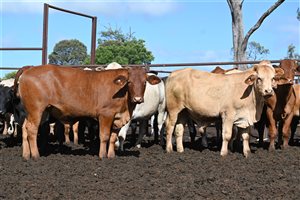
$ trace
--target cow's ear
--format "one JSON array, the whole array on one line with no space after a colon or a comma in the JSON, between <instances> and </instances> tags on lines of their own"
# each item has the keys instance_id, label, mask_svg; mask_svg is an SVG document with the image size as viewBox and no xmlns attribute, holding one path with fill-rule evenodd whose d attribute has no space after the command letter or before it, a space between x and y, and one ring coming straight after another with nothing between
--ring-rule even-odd
<instances>
[{"instance_id":1,"label":"cow's ear","mask_svg":"<svg viewBox=\"0 0 300 200\"><path fill-rule=\"evenodd\" d=\"M117 85L122 86L124 86L127 82L127 77L123 76L124 75L120 75L116 78L115 78L113 82Z\"/></svg>"},{"instance_id":2,"label":"cow's ear","mask_svg":"<svg viewBox=\"0 0 300 200\"><path fill-rule=\"evenodd\" d=\"M258 76L253 74L249 76L245 81L246 84L249 85L253 85L257 78L257 77Z\"/></svg>"},{"instance_id":3,"label":"cow's ear","mask_svg":"<svg viewBox=\"0 0 300 200\"><path fill-rule=\"evenodd\" d=\"M284 70L281 68L274 68L275 70L275 75L276 77L280 77L284 75Z\"/></svg>"},{"instance_id":4,"label":"cow's ear","mask_svg":"<svg viewBox=\"0 0 300 200\"><path fill-rule=\"evenodd\" d=\"M153 85L157 84L161 82L161 79L158 77L154 75L147 75L147 81L152 85Z\"/></svg>"}]
</instances>

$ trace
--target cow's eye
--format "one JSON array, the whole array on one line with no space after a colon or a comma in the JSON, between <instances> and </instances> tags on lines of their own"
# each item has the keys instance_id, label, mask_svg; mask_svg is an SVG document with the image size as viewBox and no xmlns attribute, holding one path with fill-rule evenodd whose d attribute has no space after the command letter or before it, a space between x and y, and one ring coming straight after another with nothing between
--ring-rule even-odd
<instances>
[{"instance_id":1,"label":"cow's eye","mask_svg":"<svg viewBox=\"0 0 300 200\"><path fill-rule=\"evenodd\" d=\"M261 82L262 80L259 76L257 79L258 82Z\"/></svg>"}]
</instances>

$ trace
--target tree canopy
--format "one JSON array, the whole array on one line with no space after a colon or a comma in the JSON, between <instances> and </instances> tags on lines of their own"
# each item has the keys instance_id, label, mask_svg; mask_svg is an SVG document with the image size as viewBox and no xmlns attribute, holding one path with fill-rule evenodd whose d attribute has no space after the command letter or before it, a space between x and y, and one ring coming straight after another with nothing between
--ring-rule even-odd
<instances>
[{"instance_id":1,"label":"tree canopy","mask_svg":"<svg viewBox=\"0 0 300 200\"><path fill-rule=\"evenodd\" d=\"M299 54L295 52L296 47L292 44L291 43L288 47L287 53L287 57L285 58L290 59L300 59L300 55Z\"/></svg>"},{"instance_id":2,"label":"tree canopy","mask_svg":"<svg viewBox=\"0 0 300 200\"><path fill-rule=\"evenodd\" d=\"M130 64L144 64L151 63L154 59L152 52L147 50L145 46L145 41L141 39L134 37L132 32L124 34L121 29L112 29L110 26L106 31L102 31L100 39L98 39L98 46L96 50L96 54L95 63L98 64L107 64L113 62L117 62L123 65Z\"/></svg>"},{"instance_id":3,"label":"tree canopy","mask_svg":"<svg viewBox=\"0 0 300 200\"><path fill-rule=\"evenodd\" d=\"M247 56L249 60L255 60L253 61L258 60L265 59L265 57L268 53L269 55L269 49L267 49L259 43L254 41L251 41L248 45L247 52Z\"/></svg>"},{"instance_id":4,"label":"tree canopy","mask_svg":"<svg viewBox=\"0 0 300 200\"><path fill-rule=\"evenodd\" d=\"M49 56L49 63L53 64L64 65L80 65L84 63L84 61L87 57L87 48L83 43L78 40L74 39L70 39L72 40L63 40L57 43L54 48L52 53Z\"/></svg>"}]
</instances>

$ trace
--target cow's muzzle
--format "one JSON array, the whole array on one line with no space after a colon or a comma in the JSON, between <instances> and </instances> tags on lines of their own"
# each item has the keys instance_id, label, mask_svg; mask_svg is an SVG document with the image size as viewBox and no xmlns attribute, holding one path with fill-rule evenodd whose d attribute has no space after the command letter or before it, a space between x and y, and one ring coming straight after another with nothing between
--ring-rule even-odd
<instances>
[{"instance_id":1,"label":"cow's muzzle","mask_svg":"<svg viewBox=\"0 0 300 200\"><path fill-rule=\"evenodd\" d=\"M143 103L144 101L143 97L135 97L131 100L135 103Z\"/></svg>"},{"instance_id":2,"label":"cow's muzzle","mask_svg":"<svg viewBox=\"0 0 300 200\"><path fill-rule=\"evenodd\" d=\"M263 96L265 97L263 98L268 98L272 96L274 94L274 90L272 89L266 89L264 92Z\"/></svg>"}]
</instances>

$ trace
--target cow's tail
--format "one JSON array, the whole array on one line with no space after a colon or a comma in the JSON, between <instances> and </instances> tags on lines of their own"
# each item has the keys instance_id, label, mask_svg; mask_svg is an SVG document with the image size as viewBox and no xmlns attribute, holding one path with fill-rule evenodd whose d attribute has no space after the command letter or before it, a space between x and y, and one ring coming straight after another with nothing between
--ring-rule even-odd
<instances>
[{"instance_id":1,"label":"cow's tail","mask_svg":"<svg viewBox=\"0 0 300 200\"><path fill-rule=\"evenodd\" d=\"M14 81L13 90L16 97L19 97L18 89L19 81L20 76L24 73L23 72L27 70L28 69L32 68L34 66L25 66L23 67L17 71Z\"/></svg>"}]
</instances>

